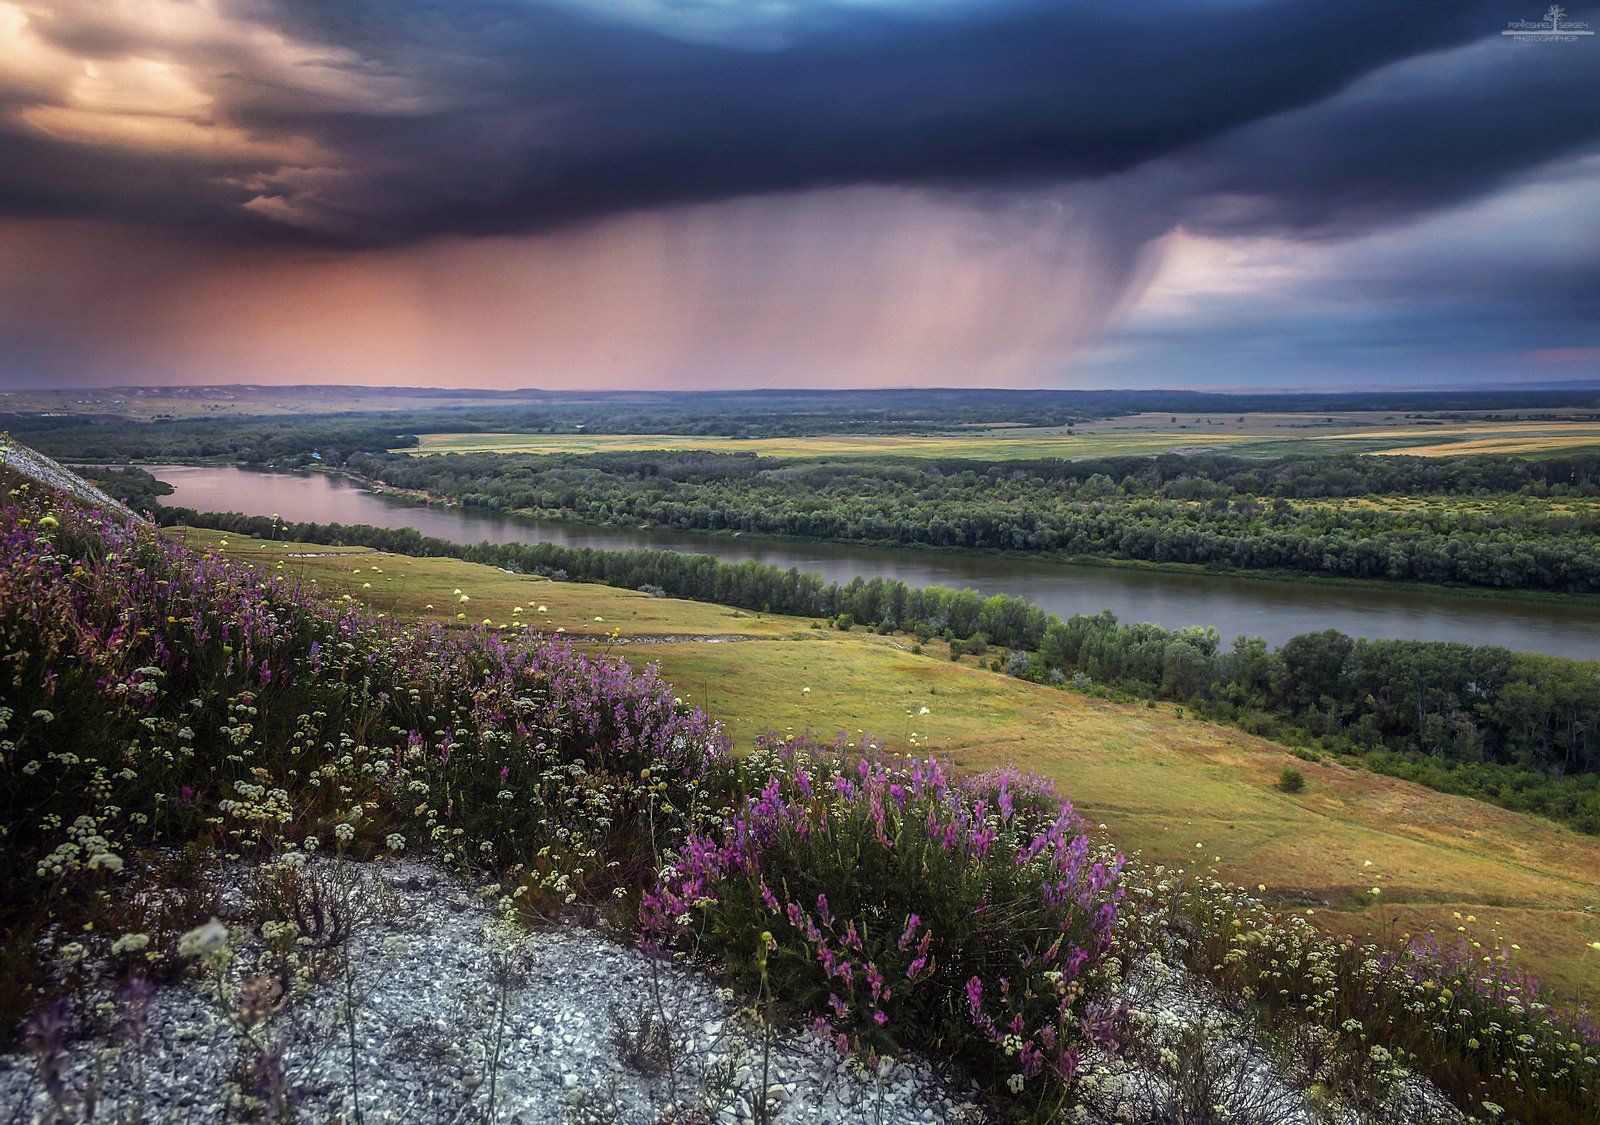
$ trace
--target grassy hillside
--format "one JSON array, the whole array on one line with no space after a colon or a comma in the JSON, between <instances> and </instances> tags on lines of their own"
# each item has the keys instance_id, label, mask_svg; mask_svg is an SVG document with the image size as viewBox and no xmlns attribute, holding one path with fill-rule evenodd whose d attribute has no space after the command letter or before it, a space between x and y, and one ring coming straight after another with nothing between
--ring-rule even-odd
<instances>
[{"instance_id":1,"label":"grassy hillside","mask_svg":"<svg viewBox=\"0 0 1600 1125\"><path fill-rule=\"evenodd\" d=\"M522 631L513 639L376 615L347 600L319 598L300 579L239 565L220 550L187 551L146 525L101 518L21 484L0 512L0 880L0 1044L16 1035L29 1008L65 994L92 1019L83 960L162 981L183 970L179 933L207 917L199 871L226 859L328 849L367 857L418 848L454 865L492 871L515 893L510 906L535 913L640 889L652 876L658 850L674 842L728 770L723 736L700 711L681 706L658 677L574 651L558 639Z\"/></svg>"},{"instance_id":2,"label":"grassy hillside","mask_svg":"<svg viewBox=\"0 0 1600 1125\"><path fill-rule=\"evenodd\" d=\"M810 628L812 623L596 586L552 582L445 559L415 559L354 549L271 543L187 529L188 540L255 565L315 579L322 590L393 614L431 616L460 625L540 620L589 648L616 650L636 663L655 660L686 701L702 705L723 722L742 749L765 729L872 734L895 746L931 749L972 767L1013 761L1052 777L1121 847L1159 861L1200 864L1242 884L1267 886L1269 900L1314 910L1313 920L1336 930L1397 934L1428 929L1516 945L1522 962L1566 991L1590 992L1600 984L1600 954L1587 946L1600 938L1600 842L1537 819L1340 765L1298 762L1277 744L1183 716L1173 707L1117 703L1003 677L967 658L953 664L936 642L915 655L904 640ZM1291 762L1305 774L1306 788L1293 796L1276 788L1280 771Z\"/></svg>"},{"instance_id":3,"label":"grassy hillside","mask_svg":"<svg viewBox=\"0 0 1600 1125\"><path fill-rule=\"evenodd\" d=\"M349 940L350 896L315 890L314 855L377 860L407 851L496 881L479 889L509 921L601 915L635 936L647 957L677 948L725 957L731 971L835 1039L841 1052L922 1050L961 1069L1020 1113L1061 1102L1090 1040L1089 1019L1117 982L1121 859L1039 780L1018 775L969 779L932 760L889 760L869 746L803 753L773 746L768 762L730 759L722 732L653 673L585 655L542 631L451 630L359 606L292 573L237 561L221 543L184 547L135 522L110 519L8 478L10 503L0 506L0 658L6 692L0 731L0 1052L19 1038L34 1056L57 1121L95 1118L98 1088L70 1091L58 1061L67 1038L116 1032L135 1056L143 1047L128 1027L154 986L200 973L237 1026L252 1035L282 997L311 987L324 970L302 959ZM275 1047L254 1038L225 1084L292 1119L287 1088L250 1070ZM257 905L248 925L218 921L206 887L229 882ZM358 986L348 965L343 980L355 1121ZM485 987L459 963L440 963L443 980L463 998ZM233 862L264 859L280 873L267 893ZM254 971L232 963L255 930L266 949ZM520 970L498 969L501 1001Z\"/></svg>"}]
</instances>

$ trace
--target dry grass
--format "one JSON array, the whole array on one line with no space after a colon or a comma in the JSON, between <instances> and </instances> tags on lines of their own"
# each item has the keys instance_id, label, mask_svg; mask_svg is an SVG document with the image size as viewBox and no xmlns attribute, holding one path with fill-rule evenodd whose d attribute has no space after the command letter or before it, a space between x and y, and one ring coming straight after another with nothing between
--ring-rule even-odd
<instances>
[{"instance_id":1,"label":"dry grass","mask_svg":"<svg viewBox=\"0 0 1600 1125\"><path fill-rule=\"evenodd\" d=\"M1321 509L1402 512L1410 514L1484 517L1505 516L1509 513L1532 519L1546 519L1571 516L1590 517L1600 514L1600 498L1578 496L1546 497L1518 495L1468 496L1426 495L1408 496L1389 495L1385 496L1289 498L1285 502L1298 509Z\"/></svg>"},{"instance_id":2,"label":"dry grass","mask_svg":"<svg viewBox=\"0 0 1600 1125\"><path fill-rule=\"evenodd\" d=\"M745 637L737 643L699 641L616 648L634 661L656 660L684 698L709 708L744 747L764 728L874 734L896 748L916 744L976 768L1009 760L1049 775L1122 847L1156 860L1202 866L1307 910L1330 928L1359 933L1467 929L1520 945L1524 963L1560 987L1593 991L1600 983L1600 956L1584 947L1600 937L1600 842L1543 820L1340 765L1298 762L1280 745L1222 726L1181 717L1173 706L1117 703L1003 677L968 659L953 664L940 644L913 655L908 639L811 629L810 622L580 584L548 582L453 560L408 558L366 551L262 543L234 536L228 554L299 571L333 595L348 593L389 612L453 617L465 609L472 623L521 620L544 604L539 620L597 648L649 637ZM1277 789L1279 772L1292 761L1306 774L1306 789L1292 796ZM197 543L216 543L217 533L189 531ZM462 607L451 594L459 586L472 600Z\"/></svg>"},{"instance_id":3,"label":"dry grass","mask_svg":"<svg viewBox=\"0 0 1600 1125\"><path fill-rule=\"evenodd\" d=\"M647 643L656 639L774 637L809 625L805 622L703 603L659 598L640 592L512 574L490 567L443 559L412 558L363 548L271 543L197 529L174 530L196 547L210 548L225 540L229 556L264 567L278 567L301 574L329 594L350 594L381 611L482 625L486 619L495 627L534 624L581 639ZM461 603L458 588L470 599Z\"/></svg>"},{"instance_id":4,"label":"dry grass","mask_svg":"<svg viewBox=\"0 0 1600 1125\"><path fill-rule=\"evenodd\" d=\"M1479 437L1469 436L1459 441L1403 447L1377 451L1387 455L1404 455L1430 457L1488 454L1529 454L1563 452L1592 448L1600 443L1600 427L1591 426L1574 428L1550 427L1539 433L1497 434Z\"/></svg>"}]
</instances>

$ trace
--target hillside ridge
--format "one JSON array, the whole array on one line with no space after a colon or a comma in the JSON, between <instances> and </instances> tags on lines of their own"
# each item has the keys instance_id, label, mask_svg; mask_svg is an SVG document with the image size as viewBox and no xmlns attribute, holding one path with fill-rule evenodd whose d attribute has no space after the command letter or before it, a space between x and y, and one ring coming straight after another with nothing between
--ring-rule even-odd
<instances>
[{"instance_id":1,"label":"hillside ridge","mask_svg":"<svg viewBox=\"0 0 1600 1125\"><path fill-rule=\"evenodd\" d=\"M8 434L0 435L0 466L54 490L66 493L84 504L110 512L122 518L145 523L149 521L84 478L53 459L17 441Z\"/></svg>"}]
</instances>

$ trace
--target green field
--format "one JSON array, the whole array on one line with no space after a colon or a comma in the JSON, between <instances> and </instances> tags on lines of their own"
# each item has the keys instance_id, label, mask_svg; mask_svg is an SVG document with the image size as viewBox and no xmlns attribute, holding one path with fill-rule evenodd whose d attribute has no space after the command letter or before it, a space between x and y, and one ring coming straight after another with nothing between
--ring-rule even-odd
<instances>
[{"instance_id":1,"label":"green field","mask_svg":"<svg viewBox=\"0 0 1600 1125\"><path fill-rule=\"evenodd\" d=\"M1366 413L1329 415L1253 414L1230 417L1206 415L1137 415L1064 427L990 426L961 433L907 436L847 435L747 439L711 436L656 434L435 433L422 435L413 453L577 453L667 451L742 452L774 457L855 456L954 457L994 460L1096 457L1180 452L1223 451L1257 455L1360 453L1450 456L1485 453L1552 454L1600 448L1600 422L1570 420L1516 421L1443 421Z\"/></svg>"},{"instance_id":2,"label":"green field","mask_svg":"<svg viewBox=\"0 0 1600 1125\"><path fill-rule=\"evenodd\" d=\"M280 544L187 529L191 544L223 547L229 556L304 576L335 596L348 595L394 615L429 614L462 624L535 622L596 650L609 650L638 663L657 662L685 699L704 706L722 720L742 748L765 728L876 735L896 749L916 745L974 768L1009 761L1049 774L1120 847L1150 859L1200 866L1247 885L1263 884L1284 907L1311 911L1328 927L1361 933L1464 928L1476 938L1517 944L1528 966L1569 991L1600 987L1600 954L1585 947L1600 938L1600 841L1538 819L1338 764L1296 763L1307 776L1306 791L1290 796L1274 788L1278 772L1293 759L1282 746L1232 729L1183 717L1173 707L1121 704L1011 679L978 666L971 657L954 664L938 643L915 655L906 639L814 629L808 620L757 614L598 586L548 581L448 559L416 559L359 549Z\"/></svg>"}]
</instances>

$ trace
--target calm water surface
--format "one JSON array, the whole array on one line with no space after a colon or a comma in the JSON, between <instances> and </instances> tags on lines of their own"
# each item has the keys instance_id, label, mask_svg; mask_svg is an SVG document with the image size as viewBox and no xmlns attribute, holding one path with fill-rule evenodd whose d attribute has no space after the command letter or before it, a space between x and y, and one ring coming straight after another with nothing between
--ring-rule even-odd
<instances>
[{"instance_id":1,"label":"calm water surface","mask_svg":"<svg viewBox=\"0 0 1600 1125\"><path fill-rule=\"evenodd\" d=\"M605 549L653 548L705 553L729 561L751 560L816 572L841 583L856 576L896 578L913 585L940 585L1021 596L1063 617L1110 608L1124 622L1149 621L1171 628L1193 625L1216 626L1225 638L1256 634L1277 645L1296 633L1329 628L1364 637L1463 641L1586 659L1600 659L1600 607L1303 584L1293 582L1077 565L1013 558L701 534L668 530L642 530L534 521L481 511L431 507L368 492L345 479L321 474L262 473L231 467L154 466L150 470L177 490L167 502L199 510L282 516L285 520L414 528L425 535L460 542L540 542Z\"/></svg>"}]
</instances>

